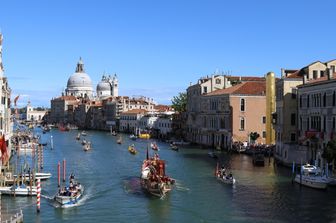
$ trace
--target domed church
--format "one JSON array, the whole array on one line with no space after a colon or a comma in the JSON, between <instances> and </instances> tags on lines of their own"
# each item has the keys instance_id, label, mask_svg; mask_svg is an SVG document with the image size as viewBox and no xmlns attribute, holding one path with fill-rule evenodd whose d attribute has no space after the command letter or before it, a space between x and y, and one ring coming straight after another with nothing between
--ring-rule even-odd
<instances>
[{"instance_id":1,"label":"domed church","mask_svg":"<svg viewBox=\"0 0 336 223\"><path fill-rule=\"evenodd\" d=\"M102 78L102 80L98 83L96 91L97 91L97 97L99 97L101 99L105 97L112 96L118 97L118 80L116 74L112 77L103 75Z\"/></svg>"},{"instance_id":2,"label":"domed church","mask_svg":"<svg viewBox=\"0 0 336 223\"><path fill-rule=\"evenodd\" d=\"M77 64L76 71L72 74L68 80L67 84L67 88L65 90L65 94L68 96L73 96L87 98L92 99L93 97L93 91L92 82L88 74L86 74L84 68L84 64L81 58Z\"/></svg>"}]
</instances>

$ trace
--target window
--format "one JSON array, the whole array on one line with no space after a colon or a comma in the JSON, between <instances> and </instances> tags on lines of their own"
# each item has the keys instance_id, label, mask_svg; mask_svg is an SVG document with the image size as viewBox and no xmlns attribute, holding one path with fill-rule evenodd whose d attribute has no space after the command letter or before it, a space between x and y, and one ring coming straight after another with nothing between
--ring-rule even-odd
<instances>
[{"instance_id":1,"label":"window","mask_svg":"<svg viewBox=\"0 0 336 223\"><path fill-rule=\"evenodd\" d=\"M292 88L292 95L291 93L292 99L296 99L297 91L297 89L296 88Z\"/></svg>"},{"instance_id":2,"label":"window","mask_svg":"<svg viewBox=\"0 0 336 223\"><path fill-rule=\"evenodd\" d=\"M262 119L262 123L265 124L266 122L266 116L263 116Z\"/></svg>"},{"instance_id":3,"label":"window","mask_svg":"<svg viewBox=\"0 0 336 223\"><path fill-rule=\"evenodd\" d=\"M336 124L336 118L334 117L333 116L333 120L332 124L333 130L335 130Z\"/></svg>"},{"instance_id":4,"label":"window","mask_svg":"<svg viewBox=\"0 0 336 223\"><path fill-rule=\"evenodd\" d=\"M291 115L291 124L293 127L296 123L296 115L297 114L293 113Z\"/></svg>"},{"instance_id":5,"label":"window","mask_svg":"<svg viewBox=\"0 0 336 223\"><path fill-rule=\"evenodd\" d=\"M296 140L296 134L295 133L291 133L291 140L292 142Z\"/></svg>"},{"instance_id":6,"label":"window","mask_svg":"<svg viewBox=\"0 0 336 223\"><path fill-rule=\"evenodd\" d=\"M241 117L240 120L240 131L244 131L245 129L245 121L244 117Z\"/></svg>"},{"instance_id":7,"label":"window","mask_svg":"<svg viewBox=\"0 0 336 223\"><path fill-rule=\"evenodd\" d=\"M317 70L313 70L313 79L317 79L318 70L317 72Z\"/></svg>"},{"instance_id":8,"label":"window","mask_svg":"<svg viewBox=\"0 0 336 223\"><path fill-rule=\"evenodd\" d=\"M262 137L265 138L266 138L266 131L263 131L262 133Z\"/></svg>"},{"instance_id":9,"label":"window","mask_svg":"<svg viewBox=\"0 0 336 223\"><path fill-rule=\"evenodd\" d=\"M320 72L320 77L323 77L324 75L324 71L322 69Z\"/></svg>"},{"instance_id":10,"label":"window","mask_svg":"<svg viewBox=\"0 0 336 223\"><path fill-rule=\"evenodd\" d=\"M207 93L207 87L205 85L203 88L203 93Z\"/></svg>"},{"instance_id":11,"label":"window","mask_svg":"<svg viewBox=\"0 0 336 223\"><path fill-rule=\"evenodd\" d=\"M245 111L245 99L241 99L240 104L241 111Z\"/></svg>"},{"instance_id":12,"label":"window","mask_svg":"<svg viewBox=\"0 0 336 223\"><path fill-rule=\"evenodd\" d=\"M335 65L331 65L331 67L330 67L333 73L334 72L336 71L335 69Z\"/></svg>"},{"instance_id":13,"label":"window","mask_svg":"<svg viewBox=\"0 0 336 223\"><path fill-rule=\"evenodd\" d=\"M216 79L216 84L221 84L221 80L220 79Z\"/></svg>"},{"instance_id":14,"label":"window","mask_svg":"<svg viewBox=\"0 0 336 223\"><path fill-rule=\"evenodd\" d=\"M334 90L333 95L332 107L333 106L335 106L336 104L336 94Z\"/></svg>"},{"instance_id":15,"label":"window","mask_svg":"<svg viewBox=\"0 0 336 223\"><path fill-rule=\"evenodd\" d=\"M323 96L323 107L326 107L326 93L324 93Z\"/></svg>"},{"instance_id":16,"label":"window","mask_svg":"<svg viewBox=\"0 0 336 223\"><path fill-rule=\"evenodd\" d=\"M299 105L301 109L302 106L302 96L300 96L299 101Z\"/></svg>"},{"instance_id":17,"label":"window","mask_svg":"<svg viewBox=\"0 0 336 223\"><path fill-rule=\"evenodd\" d=\"M309 102L310 98L308 94L307 96L307 106L309 109Z\"/></svg>"}]
</instances>

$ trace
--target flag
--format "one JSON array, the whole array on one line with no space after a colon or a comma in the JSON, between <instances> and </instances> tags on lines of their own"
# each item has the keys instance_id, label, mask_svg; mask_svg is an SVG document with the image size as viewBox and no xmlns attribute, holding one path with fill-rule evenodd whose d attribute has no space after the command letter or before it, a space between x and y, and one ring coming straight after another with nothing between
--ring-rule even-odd
<instances>
[{"instance_id":1,"label":"flag","mask_svg":"<svg viewBox=\"0 0 336 223\"><path fill-rule=\"evenodd\" d=\"M17 104L17 100L18 101L20 95L17 95L14 99L14 106L18 105Z\"/></svg>"},{"instance_id":2,"label":"flag","mask_svg":"<svg viewBox=\"0 0 336 223\"><path fill-rule=\"evenodd\" d=\"M0 147L1 153L2 165L5 165L6 161L7 163L8 156L7 152L7 148L4 135L0 136Z\"/></svg>"}]
</instances>

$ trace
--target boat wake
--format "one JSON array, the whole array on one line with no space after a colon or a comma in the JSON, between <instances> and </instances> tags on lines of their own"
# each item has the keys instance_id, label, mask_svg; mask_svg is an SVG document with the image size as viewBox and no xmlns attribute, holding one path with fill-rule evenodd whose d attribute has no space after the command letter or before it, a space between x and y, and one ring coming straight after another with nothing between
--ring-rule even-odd
<instances>
[{"instance_id":1,"label":"boat wake","mask_svg":"<svg viewBox=\"0 0 336 223\"><path fill-rule=\"evenodd\" d=\"M179 181L175 179L175 186L176 190L181 191L186 191L186 192L190 191L190 188L189 188L184 185Z\"/></svg>"},{"instance_id":2,"label":"boat wake","mask_svg":"<svg viewBox=\"0 0 336 223\"><path fill-rule=\"evenodd\" d=\"M124 191L128 194L143 194L142 187L141 189L140 181L139 177L130 177L130 178L123 180L123 185Z\"/></svg>"}]
</instances>

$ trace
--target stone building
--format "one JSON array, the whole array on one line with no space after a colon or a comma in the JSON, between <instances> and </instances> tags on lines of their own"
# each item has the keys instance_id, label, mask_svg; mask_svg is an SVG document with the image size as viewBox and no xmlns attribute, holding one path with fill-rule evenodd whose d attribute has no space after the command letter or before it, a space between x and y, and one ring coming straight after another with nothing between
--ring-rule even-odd
<instances>
[{"instance_id":1,"label":"stone building","mask_svg":"<svg viewBox=\"0 0 336 223\"><path fill-rule=\"evenodd\" d=\"M309 111L317 109L301 107L311 101L321 100L321 94L314 94L309 92L314 88L322 93L325 82L328 78L329 71L335 69L336 64L336 60L332 60L324 63L317 61L310 64L300 69L295 70L291 69L282 69L282 75L276 84L276 113L274 114L276 137L276 145L275 158L282 163L286 165L291 165L293 162L298 163L315 161L321 159L316 157L316 154L321 153L323 147L323 143L319 145L319 149L312 149L309 140L306 140L306 135L308 136L315 135L310 131L310 116L314 116ZM317 113L314 111L320 118L324 118L322 113ZM317 119L320 124L322 119ZM329 116L327 119L332 120ZM315 83L313 88L312 89L313 83Z\"/></svg>"},{"instance_id":2,"label":"stone building","mask_svg":"<svg viewBox=\"0 0 336 223\"><path fill-rule=\"evenodd\" d=\"M0 93L0 97L1 101L0 106L0 136L3 136L7 146L7 155L8 155L4 161L6 162L9 160L11 147L11 139L12 135L13 123L11 119L11 111L10 106L11 90L9 86L8 80L4 73L4 67L2 61L2 47L3 37L1 33L0 34L0 88L1 86ZM1 163L0 167L2 166L2 162L0 158Z\"/></svg>"},{"instance_id":3,"label":"stone building","mask_svg":"<svg viewBox=\"0 0 336 223\"><path fill-rule=\"evenodd\" d=\"M336 63L336 59L325 63L315 62L308 67L308 72L303 75L303 84L298 86L298 140L299 148L305 151L305 156L301 157L302 160L312 163L322 168L325 166L325 161L322 156L325 148L328 142L335 139L336 119L336 75L335 71Z\"/></svg>"},{"instance_id":4,"label":"stone building","mask_svg":"<svg viewBox=\"0 0 336 223\"><path fill-rule=\"evenodd\" d=\"M26 118L24 118L28 121L31 121L42 122L48 111L49 110L34 110L34 109L31 105L30 101L29 101L26 107Z\"/></svg>"},{"instance_id":5,"label":"stone building","mask_svg":"<svg viewBox=\"0 0 336 223\"><path fill-rule=\"evenodd\" d=\"M147 111L143 109L132 109L134 110L129 110L122 113L121 112L120 119L120 124L119 131L124 132L136 134L136 135L139 134L140 130L139 129L139 121L146 113L147 115Z\"/></svg>"}]
</instances>

